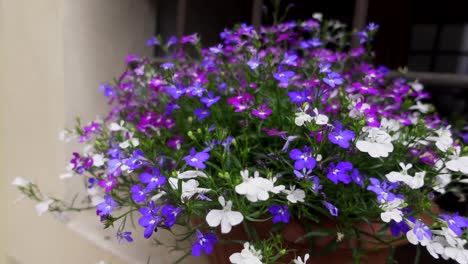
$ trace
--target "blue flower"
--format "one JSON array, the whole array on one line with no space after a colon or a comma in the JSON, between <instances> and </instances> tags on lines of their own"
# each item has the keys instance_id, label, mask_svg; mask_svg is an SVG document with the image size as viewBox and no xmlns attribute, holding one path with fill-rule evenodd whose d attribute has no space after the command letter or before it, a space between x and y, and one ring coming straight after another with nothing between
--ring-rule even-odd
<instances>
[{"instance_id":1,"label":"blue flower","mask_svg":"<svg viewBox=\"0 0 468 264\"><path fill-rule=\"evenodd\" d=\"M320 181L319 177L315 176L311 176L313 177L309 178L309 181L311 181L311 190L316 194L317 194L321 191L323 187L320 183Z\"/></svg>"},{"instance_id":2,"label":"blue flower","mask_svg":"<svg viewBox=\"0 0 468 264\"><path fill-rule=\"evenodd\" d=\"M432 234L431 230L422 222L423 221L417 220L414 227L412 232L416 235L417 239L420 241L427 239L432 239Z\"/></svg>"},{"instance_id":3,"label":"blue flower","mask_svg":"<svg viewBox=\"0 0 468 264\"><path fill-rule=\"evenodd\" d=\"M140 168L141 167L145 164L144 159L143 151L139 150L135 150L134 152L133 150L132 156L125 160L125 165L130 168L128 169L131 171L133 171Z\"/></svg>"},{"instance_id":4,"label":"blue flower","mask_svg":"<svg viewBox=\"0 0 468 264\"><path fill-rule=\"evenodd\" d=\"M367 187L367 190L369 190L377 194L377 201L381 203L393 201L396 197L397 196L389 191L394 190L396 186L386 181L380 182L378 179L374 178L370 178L370 181L371 185Z\"/></svg>"},{"instance_id":5,"label":"blue flower","mask_svg":"<svg viewBox=\"0 0 468 264\"><path fill-rule=\"evenodd\" d=\"M148 46L156 46L160 45L159 41L157 40L156 36L154 36L148 40L146 44Z\"/></svg>"},{"instance_id":6,"label":"blue flower","mask_svg":"<svg viewBox=\"0 0 468 264\"><path fill-rule=\"evenodd\" d=\"M298 57L297 54L291 53L286 52L284 55L283 61L280 63L285 64L291 66L295 66L297 65L296 61Z\"/></svg>"},{"instance_id":7,"label":"blue flower","mask_svg":"<svg viewBox=\"0 0 468 264\"><path fill-rule=\"evenodd\" d=\"M281 83L285 83L287 84L291 78L295 76L295 73L292 71L285 71L279 70L279 71L274 73L273 76L273 77Z\"/></svg>"},{"instance_id":8,"label":"blue flower","mask_svg":"<svg viewBox=\"0 0 468 264\"><path fill-rule=\"evenodd\" d=\"M330 163L328 167L328 171L327 178L329 179L336 184L340 182L344 182L342 183L348 184L351 182L351 178L349 174L347 173L353 169L353 165L349 162L343 161L344 162L340 162L336 165L336 167L334 163Z\"/></svg>"},{"instance_id":9,"label":"blue flower","mask_svg":"<svg viewBox=\"0 0 468 264\"><path fill-rule=\"evenodd\" d=\"M351 174L351 177L354 182L362 187L364 187L364 181L365 175L360 174L359 170L355 169L354 168Z\"/></svg>"},{"instance_id":10,"label":"blue flower","mask_svg":"<svg viewBox=\"0 0 468 264\"><path fill-rule=\"evenodd\" d=\"M182 87L181 86L181 85L176 86L178 87L173 86L169 86L165 87L165 91L169 94L175 99L177 99L181 97L182 95L186 93L186 89Z\"/></svg>"},{"instance_id":11,"label":"blue flower","mask_svg":"<svg viewBox=\"0 0 468 264\"><path fill-rule=\"evenodd\" d=\"M103 83L98 89L99 91L103 93L104 96L109 98L114 97L116 96L116 92L114 88L108 84L107 83Z\"/></svg>"},{"instance_id":12,"label":"blue flower","mask_svg":"<svg viewBox=\"0 0 468 264\"><path fill-rule=\"evenodd\" d=\"M142 188L141 186L137 185L133 185L130 190L132 193L132 198L136 203L140 203L145 202L148 191Z\"/></svg>"},{"instance_id":13,"label":"blue flower","mask_svg":"<svg viewBox=\"0 0 468 264\"><path fill-rule=\"evenodd\" d=\"M339 212L338 208L337 208L332 204L326 201L323 201L323 205L328 209L330 214L333 216L338 216L338 212Z\"/></svg>"},{"instance_id":14,"label":"blue flower","mask_svg":"<svg viewBox=\"0 0 468 264\"><path fill-rule=\"evenodd\" d=\"M128 232L129 231L125 232L118 232L117 235L119 242L119 243L123 243L125 239L128 242L133 242L133 238L131 236L132 232Z\"/></svg>"},{"instance_id":15,"label":"blue flower","mask_svg":"<svg viewBox=\"0 0 468 264\"><path fill-rule=\"evenodd\" d=\"M332 72L328 74L328 77L323 78L323 81L329 85L330 87L334 87L343 83L343 80L339 74L335 72Z\"/></svg>"},{"instance_id":16,"label":"blue flower","mask_svg":"<svg viewBox=\"0 0 468 264\"><path fill-rule=\"evenodd\" d=\"M165 70L170 70L174 68L174 64L170 62L168 62L161 64L160 67Z\"/></svg>"},{"instance_id":17,"label":"blue flower","mask_svg":"<svg viewBox=\"0 0 468 264\"><path fill-rule=\"evenodd\" d=\"M295 160L295 162L294 166L296 170L301 170L305 168L306 168L310 170L314 169L316 165L316 161L311 152L311 148L305 146L302 151L298 149L293 149L289 154L290 158L294 160Z\"/></svg>"},{"instance_id":18,"label":"blue flower","mask_svg":"<svg viewBox=\"0 0 468 264\"><path fill-rule=\"evenodd\" d=\"M464 217L458 215L458 213L456 213L451 216L445 214L441 214L440 217L446 221L449 228L458 236L462 235L463 233L462 227L463 228L464 228L468 227L468 220Z\"/></svg>"},{"instance_id":19,"label":"blue flower","mask_svg":"<svg viewBox=\"0 0 468 264\"><path fill-rule=\"evenodd\" d=\"M203 251L208 255L212 253L213 249L213 245L217 243L217 239L214 234L210 233L208 233L204 235L198 230L196 230L197 234L197 239L193 245L192 246L192 255L196 257L200 256L203 249Z\"/></svg>"},{"instance_id":20,"label":"blue flower","mask_svg":"<svg viewBox=\"0 0 468 264\"><path fill-rule=\"evenodd\" d=\"M353 131L349 130L343 130L341 125L337 125L333 130L333 131L329 133L328 138L332 143L338 145L342 148L347 149L350 145L350 141L354 139L355 138L355 134Z\"/></svg>"},{"instance_id":21,"label":"blue flower","mask_svg":"<svg viewBox=\"0 0 468 264\"><path fill-rule=\"evenodd\" d=\"M157 168L153 168L151 173L147 172L142 173L139 177L141 182L147 184L147 188L146 186L147 191L151 191L162 185L166 182L166 178L160 174L160 170Z\"/></svg>"},{"instance_id":22,"label":"blue flower","mask_svg":"<svg viewBox=\"0 0 468 264\"><path fill-rule=\"evenodd\" d=\"M208 92L208 96L207 97L203 97L199 100L203 103L204 103L207 108L211 107L214 104L219 101L220 97L221 96L214 96L214 93L212 92Z\"/></svg>"},{"instance_id":23,"label":"blue flower","mask_svg":"<svg viewBox=\"0 0 468 264\"><path fill-rule=\"evenodd\" d=\"M290 101L297 104L301 104L307 101L310 94L310 91L306 90L295 90L297 91L288 92L288 96L290 97Z\"/></svg>"},{"instance_id":24,"label":"blue flower","mask_svg":"<svg viewBox=\"0 0 468 264\"><path fill-rule=\"evenodd\" d=\"M206 167L207 166L203 163L205 162L209 159L210 155L208 153L204 152L196 152L195 148L192 148L190 152L190 155L186 156L183 158L186 162L189 165L196 168L201 169L205 169Z\"/></svg>"},{"instance_id":25,"label":"blue flower","mask_svg":"<svg viewBox=\"0 0 468 264\"><path fill-rule=\"evenodd\" d=\"M117 205L118 207L118 203L114 201L112 197L110 195L107 195L104 197L104 201L96 206L97 212L99 216L103 216L110 215L110 214Z\"/></svg>"},{"instance_id":26,"label":"blue flower","mask_svg":"<svg viewBox=\"0 0 468 264\"><path fill-rule=\"evenodd\" d=\"M158 215L157 214L160 208L159 206L155 206L154 201L152 201L147 203L147 207L143 207L139 209L139 211L142 215L139 220L138 222L141 226L145 228L144 233L144 237L147 239L151 237L153 233L157 231L157 227L160 222L163 221L163 217L162 217Z\"/></svg>"},{"instance_id":27,"label":"blue flower","mask_svg":"<svg viewBox=\"0 0 468 264\"><path fill-rule=\"evenodd\" d=\"M391 233L394 237L398 237L402 234L405 234L411 229L405 221L396 222L393 220L391 220L390 225L390 229Z\"/></svg>"},{"instance_id":28,"label":"blue flower","mask_svg":"<svg viewBox=\"0 0 468 264\"><path fill-rule=\"evenodd\" d=\"M282 205L274 204L269 207L269 211L273 216L273 223L278 223L280 222L289 223L290 217L290 215L288 211L288 206L286 205Z\"/></svg>"},{"instance_id":29,"label":"blue flower","mask_svg":"<svg viewBox=\"0 0 468 264\"><path fill-rule=\"evenodd\" d=\"M260 64L260 63L257 57L253 57L255 58L250 59L247 63L248 66L253 70L255 70Z\"/></svg>"},{"instance_id":30,"label":"blue flower","mask_svg":"<svg viewBox=\"0 0 468 264\"><path fill-rule=\"evenodd\" d=\"M178 207L176 208L170 204L165 206L161 209L161 213L165 218L164 225L168 228L172 227L176 222L177 220L178 215L182 212L182 209Z\"/></svg>"},{"instance_id":31,"label":"blue flower","mask_svg":"<svg viewBox=\"0 0 468 264\"><path fill-rule=\"evenodd\" d=\"M197 120L201 121L202 120L209 116L210 116L211 112L207 109L202 108L198 108L194 110L194 115L197 116Z\"/></svg>"}]
</instances>

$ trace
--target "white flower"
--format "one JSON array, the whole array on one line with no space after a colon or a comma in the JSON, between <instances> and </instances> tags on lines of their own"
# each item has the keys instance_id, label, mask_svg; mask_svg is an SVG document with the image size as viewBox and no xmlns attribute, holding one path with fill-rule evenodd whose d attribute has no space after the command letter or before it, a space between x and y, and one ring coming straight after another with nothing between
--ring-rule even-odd
<instances>
[{"instance_id":1,"label":"white flower","mask_svg":"<svg viewBox=\"0 0 468 264\"><path fill-rule=\"evenodd\" d=\"M319 113L317 108L314 108L313 111L315 114L316 115L312 118L314 119L316 124L319 125L326 125L328 123L329 119L326 115L320 114Z\"/></svg>"},{"instance_id":2,"label":"white flower","mask_svg":"<svg viewBox=\"0 0 468 264\"><path fill-rule=\"evenodd\" d=\"M119 146L121 149L125 149L131 146L134 147L135 147L139 146L139 142L138 138L133 138L133 135L131 134L129 139L128 139L125 141L120 143Z\"/></svg>"},{"instance_id":3,"label":"white flower","mask_svg":"<svg viewBox=\"0 0 468 264\"><path fill-rule=\"evenodd\" d=\"M32 183L31 182L30 180L27 180L21 177L16 177L11 184L14 186L19 187L29 187L27 186Z\"/></svg>"},{"instance_id":4,"label":"white flower","mask_svg":"<svg viewBox=\"0 0 468 264\"><path fill-rule=\"evenodd\" d=\"M287 197L286 197L291 203L304 202L305 194L304 190L300 189L295 189L296 187L294 186L290 186L290 190L282 190L284 191L282 192L287 194Z\"/></svg>"},{"instance_id":5,"label":"white flower","mask_svg":"<svg viewBox=\"0 0 468 264\"><path fill-rule=\"evenodd\" d=\"M204 188L198 188L199 184L198 180L192 179L191 179L187 181L182 181L181 185L182 189L181 200L183 202L192 198L195 194L204 193L205 193L211 190L212 189ZM169 178L169 182L172 188L177 189L178 189L178 183L179 179L175 178L171 177L173 178Z\"/></svg>"},{"instance_id":6,"label":"white flower","mask_svg":"<svg viewBox=\"0 0 468 264\"><path fill-rule=\"evenodd\" d=\"M223 208L222 210L213 209L208 213L206 217L206 221L210 227L216 227L221 225L221 233L229 233L233 226L240 224L243 220L243 215L239 212L231 210L232 206L232 201L225 201L224 197L221 196L217 199Z\"/></svg>"},{"instance_id":7,"label":"white flower","mask_svg":"<svg viewBox=\"0 0 468 264\"><path fill-rule=\"evenodd\" d=\"M262 264L261 260L262 256L260 251L256 251L254 247L252 246L247 242L245 243L244 244L244 249L239 253L235 253L230 256L229 259L233 264Z\"/></svg>"},{"instance_id":8,"label":"white flower","mask_svg":"<svg viewBox=\"0 0 468 264\"><path fill-rule=\"evenodd\" d=\"M429 104L424 104L419 101L416 102L417 104L410 107L409 109L413 110L417 110L422 113L428 113L430 109L431 105Z\"/></svg>"},{"instance_id":9,"label":"white flower","mask_svg":"<svg viewBox=\"0 0 468 264\"><path fill-rule=\"evenodd\" d=\"M322 21L323 17L323 14L321 13L315 12L317 13L313 13L312 16L313 18L319 21Z\"/></svg>"},{"instance_id":10,"label":"white flower","mask_svg":"<svg viewBox=\"0 0 468 264\"><path fill-rule=\"evenodd\" d=\"M103 166L106 160L108 160L103 156L105 155L100 154L96 154L92 156L93 162L93 166L98 167L99 167Z\"/></svg>"},{"instance_id":11,"label":"white flower","mask_svg":"<svg viewBox=\"0 0 468 264\"><path fill-rule=\"evenodd\" d=\"M432 136L425 138L430 141L435 141L435 146L436 144L437 148L443 152L445 152L452 146L453 142L453 140L452 135L450 130L450 126L449 126L445 128L441 128L439 129L434 132L438 135L436 136Z\"/></svg>"},{"instance_id":12,"label":"white flower","mask_svg":"<svg viewBox=\"0 0 468 264\"><path fill-rule=\"evenodd\" d=\"M161 191L159 192L155 195L150 198L150 200L155 201L159 200L160 198L166 194L168 194L164 191Z\"/></svg>"},{"instance_id":13,"label":"white flower","mask_svg":"<svg viewBox=\"0 0 468 264\"><path fill-rule=\"evenodd\" d=\"M374 127L363 127L363 131L368 133L367 137L363 140L357 140L356 146L359 150L363 152L367 152L370 156L374 158L383 157L388 157L388 154L392 152L394 148L391 142L393 140L388 133L384 131Z\"/></svg>"},{"instance_id":14,"label":"white flower","mask_svg":"<svg viewBox=\"0 0 468 264\"><path fill-rule=\"evenodd\" d=\"M305 254L304 259L303 261L299 255L294 261L293 259L293 264L306 264L308 259L309 259L310 255L309 254Z\"/></svg>"},{"instance_id":15,"label":"white flower","mask_svg":"<svg viewBox=\"0 0 468 264\"><path fill-rule=\"evenodd\" d=\"M245 170L240 172L243 179L243 182L236 186L235 189L238 194L245 195L248 200L252 202L257 202L258 200L263 201L268 200L269 196L269 191L273 190L274 186L272 181L265 178L259 177L259 172L255 170L254 177L249 177L249 170Z\"/></svg>"},{"instance_id":16,"label":"white flower","mask_svg":"<svg viewBox=\"0 0 468 264\"><path fill-rule=\"evenodd\" d=\"M58 176L62 180L70 178L73 176L73 169L74 165L73 163L69 163L66 167L66 172Z\"/></svg>"},{"instance_id":17,"label":"white flower","mask_svg":"<svg viewBox=\"0 0 468 264\"><path fill-rule=\"evenodd\" d=\"M392 219L396 222L400 222L404 219L402 218L403 214L401 210L401 205L403 204L403 200L398 198L395 198L395 199L391 201L384 204L380 205L380 207L384 212L381 213L381 218L383 222L389 223Z\"/></svg>"},{"instance_id":18,"label":"white flower","mask_svg":"<svg viewBox=\"0 0 468 264\"><path fill-rule=\"evenodd\" d=\"M426 248L431 255L436 259L438 259L440 255L444 253L444 247L442 243L441 242L445 240L442 237L438 236L434 236L432 240L427 243Z\"/></svg>"},{"instance_id":19,"label":"white flower","mask_svg":"<svg viewBox=\"0 0 468 264\"><path fill-rule=\"evenodd\" d=\"M460 153L461 151L459 146L455 147L454 150L455 154L450 156L450 160L446 163L446 168L450 169L452 171L458 171L464 174L468 174L468 156L464 156L460 157Z\"/></svg>"},{"instance_id":20,"label":"white flower","mask_svg":"<svg viewBox=\"0 0 468 264\"><path fill-rule=\"evenodd\" d=\"M435 178L434 180L433 187L434 190L441 193L445 193L446 192L445 187L452 181L452 177L447 168L444 168L444 162L440 159L438 160L437 160L434 166L439 173Z\"/></svg>"},{"instance_id":21,"label":"white flower","mask_svg":"<svg viewBox=\"0 0 468 264\"><path fill-rule=\"evenodd\" d=\"M277 182L277 177L274 177L269 180L272 182L273 186L273 188L268 191L275 194L278 194L286 188L284 187L286 186L282 185L275 186L276 180Z\"/></svg>"},{"instance_id":22,"label":"white flower","mask_svg":"<svg viewBox=\"0 0 468 264\"><path fill-rule=\"evenodd\" d=\"M408 176L408 170L412 168L414 166L411 164L407 164L405 165L404 163L400 162L399 165L402 169L403 170L399 172L393 171L385 175L387 179L391 182L395 182L404 181L406 176Z\"/></svg>"},{"instance_id":23,"label":"white flower","mask_svg":"<svg viewBox=\"0 0 468 264\"><path fill-rule=\"evenodd\" d=\"M408 83L414 91L418 91L416 92L423 90L424 86L417 80L416 80L413 82Z\"/></svg>"},{"instance_id":24,"label":"white flower","mask_svg":"<svg viewBox=\"0 0 468 264\"><path fill-rule=\"evenodd\" d=\"M204 172L196 170L189 170L182 173L179 173L177 176L177 178L182 179L190 179L198 177L208 178L208 177Z\"/></svg>"},{"instance_id":25,"label":"white flower","mask_svg":"<svg viewBox=\"0 0 468 264\"><path fill-rule=\"evenodd\" d=\"M48 211L49 210L49 206L53 203L53 200L49 199L47 199L43 201L38 203L35 207L37 214L40 216L44 213Z\"/></svg>"},{"instance_id":26,"label":"white flower","mask_svg":"<svg viewBox=\"0 0 468 264\"><path fill-rule=\"evenodd\" d=\"M453 248L451 247L446 247L444 251L444 255L456 261L461 264L467 264L468 262L468 250L467 250L462 247Z\"/></svg>"},{"instance_id":27,"label":"white flower","mask_svg":"<svg viewBox=\"0 0 468 264\"><path fill-rule=\"evenodd\" d=\"M115 122L114 122L109 125L109 130L116 132L117 131L126 131L128 130L124 127L124 123L125 123L122 119L119 124Z\"/></svg>"},{"instance_id":28,"label":"white flower","mask_svg":"<svg viewBox=\"0 0 468 264\"><path fill-rule=\"evenodd\" d=\"M59 133L59 140L66 143L70 142L71 140L77 137L74 133L68 130L62 129Z\"/></svg>"},{"instance_id":29,"label":"white flower","mask_svg":"<svg viewBox=\"0 0 468 264\"><path fill-rule=\"evenodd\" d=\"M305 122L311 122L313 119L310 115L302 111L300 112L295 114L296 116L295 120L295 124L298 126L303 126Z\"/></svg>"},{"instance_id":30,"label":"white flower","mask_svg":"<svg viewBox=\"0 0 468 264\"><path fill-rule=\"evenodd\" d=\"M424 179L426 172L424 171L421 172L417 172L414 177L408 175L405 180L405 183L412 189L418 189L424 186Z\"/></svg>"},{"instance_id":31,"label":"white flower","mask_svg":"<svg viewBox=\"0 0 468 264\"><path fill-rule=\"evenodd\" d=\"M382 118L381 122L381 128L387 131L388 132L392 131L395 132L399 130L400 130L401 126L399 122L397 120L393 119Z\"/></svg>"}]
</instances>

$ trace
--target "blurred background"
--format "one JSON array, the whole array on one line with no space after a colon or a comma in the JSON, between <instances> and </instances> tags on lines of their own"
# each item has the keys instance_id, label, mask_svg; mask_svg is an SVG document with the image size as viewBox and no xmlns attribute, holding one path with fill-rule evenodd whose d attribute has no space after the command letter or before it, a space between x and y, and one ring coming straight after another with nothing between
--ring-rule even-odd
<instances>
[{"instance_id":1,"label":"blurred background","mask_svg":"<svg viewBox=\"0 0 468 264\"><path fill-rule=\"evenodd\" d=\"M58 176L63 173L71 152L83 146L65 145L57 140L59 129L73 125L75 116L81 116L85 123L106 112L106 102L97 90L100 83L111 80L124 69L124 58L129 54L158 57L161 53L145 46L146 40L158 33L164 37L179 36L199 32L205 47L217 43L221 31L238 23L248 23L257 26L272 23L273 3L269 0L16 0L0 0L0 146L1 212L6 212L0 221L0 263L97 263L102 260L108 263L148 263L167 263L178 256L162 247L155 247L144 241L138 241L133 245L118 245L112 233L103 231L92 212L78 216L72 216L64 223L60 223L51 215L37 216L32 201L19 201L19 193L10 186L10 182L18 176L32 179L43 187L46 192L58 197L69 197L78 191L78 183L59 181ZM468 17L464 1L395 0L391 1L365 0L281 0L280 13L285 14L284 21L308 19L316 12L323 13L325 19L335 19L347 24L349 29L361 29L370 21L381 25L375 41L376 62L396 71L405 68L409 77L419 79L432 95L432 100L443 117L450 120L461 132L468 113ZM443 196L440 200L441 206L447 210L466 213L467 206L462 197ZM413 263L415 249L409 246L398 249L399 263ZM433 261L423 253L421 263L445 263Z\"/></svg>"}]
</instances>

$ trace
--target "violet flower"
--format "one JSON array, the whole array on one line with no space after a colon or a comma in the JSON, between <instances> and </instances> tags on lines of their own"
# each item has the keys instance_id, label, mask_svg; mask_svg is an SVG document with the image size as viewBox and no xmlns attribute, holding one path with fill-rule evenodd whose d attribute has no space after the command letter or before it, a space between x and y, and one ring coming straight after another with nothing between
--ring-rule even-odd
<instances>
[{"instance_id":1,"label":"violet flower","mask_svg":"<svg viewBox=\"0 0 468 264\"><path fill-rule=\"evenodd\" d=\"M161 209L161 213L165 218L165 220L163 222L164 226L168 228L171 228L176 223L178 215L182 212L182 209L178 207L175 207L169 204L167 205L166 205Z\"/></svg>"},{"instance_id":2,"label":"violet flower","mask_svg":"<svg viewBox=\"0 0 468 264\"><path fill-rule=\"evenodd\" d=\"M205 169L206 167L207 166L203 163L205 162L209 159L210 155L208 153L204 152L196 152L195 148L192 148L189 155L188 155L183 158L189 166L191 166L200 169Z\"/></svg>"},{"instance_id":3,"label":"violet flower","mask_svg":"<svg viewBox=\"0 0 468 264\"><path fill-rule=\"evenodd\" d=\"M381 203L389 202L394 200L396 197L396 195L389 191L394 190L395 186L389 182L385 181L380 182L378 179L374 178L369 178L371 185L368 186L367 189L373 192L377 195L377 201Z\"/></svg>"},{"instance_id":4,"label":"violet flower","mask_svg":"<svg viewBox=\"0 0 468 264\"><path fill-rule=\"evenodd\" d=\"M214 93L212 92L208 92L207 97L203 97L199 100L203 103L204 103L207 108L211 107L214 104L219 101L220 97L221 96L214 96Z\"/></svg>"},{"instance_id":5,"label":"violet flower","mask_svg":"<svg viewBox=\"0 0 468 264\"><path fill-rule=\"evenodd\" d=\"M118 203L113 200L112 196L108 195L105 195L104 200L104 201L96 206L97 212L99 216L105 216L110 215L113 210L117 205L118 207Z\"/></svg>"},{"instance_id":6,"label":"violet flower","mask_svg":"<svg viewBox=\"0 0 468 264\"><path fill-rule=\"evenodd\" d=\"M446 221L448 226L457 236L461 236L463 234L463 230L461 229L468 227L468 219L462 216L460 216L456 213L451 216L450 216L446 214L441 214L440 217Z\"/></svg>"},{"instance_id":7,"label":"violet flower","mask_svg":"<svg viewBox=\"0 0 468 264\"><path fill-rule=\"evenodd\" d=\"M151 172L152 173L146 172L140 174L139 178L142 183L147 184L146 191L151 191L165 184L166 181L166 177L161 175L160 170L157 168L153 168Z\"/></svg>"},{"instance_id":8,"label":"violet flower","mask_svg":"<svg viewBox=\"0 0 468 264\"><path fill-rule=\"evenodd\" d=\"M338 212L339 212L338 208L336 207L332 204L326 201L324 201L322 202L324 206L328 209L330 214L335 217L338 216Z\"/></svg>"},{"instance_id":9,"label":"violet flower","mask_svg":"<svg viewBox=\"0 0 468 264\"><path fill-rule=\"evenodd\" d=\"M217 243L217 239L215 235L211 233L203 234L198 230L196 230L197 236L197 238L195 242L192 246L192 255L196 257L200 256L202 251L203 251L208 255L212 253L213 249L213 245Z\"/></svg>"},{"instance_id":10,"label":"violet flower","mask_svg":"<svg viewBox=\"0 0 468 264\"><path fill-rule=\"evenodd\" d=\"M267 104L261 104L257 109L253 109L252 112L253 115L256 116L261 119L265 119L272 113L272 109L270 107L269 109Z\"/></svg>"},{"instance_id":11,"label":"violet flower","mask_svg":"<svg viewBox=\"0 0 468 264\"><path fill-rule=\"evenodd\" d=\"M141 226L145 228L144 233L144 237L147 239L151 237L153 233L157 231L157 227L163 219L164 218L158 215L157 215L160 208L159 206L155 206L155 203L152 201L147 203L147 207L142 207L138 210L142 216L140 217L138 222Z\"/></svg>"},{"instance_id":12,"label":"violet flower","mask_svg":"<svg viewBox=\"0 0 468 264\"><path fill-rule=\"evenodd\" d=\"M198 108L194 110L194 115L197 116L197 120L200 121L206 118L211 115L211 113L208 109L202 108Z\"/></svg>"},{"instance_id":13,"label":"violet flower","mask_svg":"<svg viewBox=\"0 0 468 264\"><path fill-rule=\"evenodd\" d=\"M329 133L328 138L332 143L338 145L342 148L347 149L350 145L350 141L351 141L355 138L355 134L353 131L349 130L343 130L340 124L339 126L335 126L335 127L332 132Z\"/></svg>"},{"instance_id":14,"label":"violet flower","mask_svg":"<svg viewBox=\"0 0 468 264\"><path fill-rule=\"evenodd\" d=\"M323 81L329 85L329 86L333 88L339 85L343 84L343 79L338 73L334 72L330 72L329 74L328 72L328 76L323 78Z\"/></svg>"},{"instance_id":15,"label":"violet flower","mask_svg":"<svg viewBox=\"0 0 468 264\"><path fill-rule=\"evenodd\" d=\"M312 151L310 147L304 146L303 151L302 151L298 149L294 149L290 151L289 155L292 160L296 160L294 166L296 170L301 170L305 168L306 168L310 170L314 169L316 165L316 161L314 157L312 155Z\"/></svg>"},{"instance_id":16,"label":"violet flower","mask_svg":"<svg viewBox=\"0 0 468 264\"><path fill-rule=\"evenodd\" d=\"M282 205L274 204L270 206L268 210L273 216L273 220L272 218L273 223L278 223L282 222L285 223L289 223L290 218L290 214L288 210L288 206L286 205Z\"/></svg>"},{"instance_id":17,"label":"violet flower","mask_svg":"<svg viewBox=\"0 0 468 264\"><path fill-rule=\"evenodd\" d=\"M132 198L137 204L142 203L146 200L146 198L148 191L140 186L138 185L133 185L130 190L132 194Z\"/></svg>"},{"instance_id":18,"label":"violet flower","mask_svg":"<svg viewBox=\"0 0 468 264\"><path fill-rule=\"evenodd\" d=\"M132 235L132 232L126 231L128 232L118 232L117 235L119 243L122 244L124 241L125 240L130 243L131 242L133 242L133 239L131 235Z\"/></svg>"},{"instance_id":19,"label":"violet flower","mask_svg":"<svg viewBox=\"0 0 468 264\"><path fill-rule=\"evenodd\" d=\"M349 184L351 181L351 177L348 173L353 169L353 165L349 162L344 161L340 162L335 166L336 165L334 163L330 163L328 167L328 171L327 178L331 180L333 183L337 184L340 182L344 182L342 183Z\"/></svg>"}]
</instances>

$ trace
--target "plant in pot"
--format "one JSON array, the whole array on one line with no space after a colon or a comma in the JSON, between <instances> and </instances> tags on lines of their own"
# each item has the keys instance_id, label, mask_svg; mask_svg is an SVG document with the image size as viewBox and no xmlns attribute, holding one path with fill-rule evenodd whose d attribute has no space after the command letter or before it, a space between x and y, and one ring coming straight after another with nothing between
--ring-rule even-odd
<instances>
[{"instance_id":1,"label":"plant in pot","mask_svg":"<svg viewBox=\"0 0 468 264\"><path fill-rule=\"evenodd\" d=\"M464 249L468 220L458 215L440 214L432 199L468 174L468 149L452 138L449 125L438 118L432 106L423 102L428 96L420 83L403 78L389 79L387 68L372 64L371 41L379 26L371 24L357 34L361 44L358 48L350 48L351 32L346 31L344 25L316 17L307 21L283 23L258 29L242 24L221 33L222 44L203 49L197 34L165 40L158 37L151 38L147 45L158 46L167 53L167 62L159 63L132 54L126 58L127 68L115 84L103 84L100 89L113 107L104 121L98 120L64 131L62 136L92 145L82 153L74 153L69 166L69 175L84 178L89 188L89 200L104 227L118 226L117 236L130 242L135 234L130 231L130 214L138 217L138 234L148 239L158 237L158 229L171 229L176 225L185 226L186 232L179 237L194 244L186 253L196 256L208 253L214 263L370 263L390 262L396 245L407 242L425 247L436 258L451 258L461 263L468 263L468 251ZM14 183L24 193L38 202L38 211L82 210L56 198L45 198L34 183L18 178Z\"/></svg>"}]
</instances>

